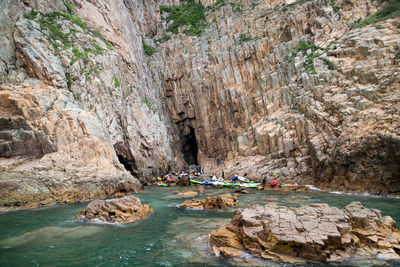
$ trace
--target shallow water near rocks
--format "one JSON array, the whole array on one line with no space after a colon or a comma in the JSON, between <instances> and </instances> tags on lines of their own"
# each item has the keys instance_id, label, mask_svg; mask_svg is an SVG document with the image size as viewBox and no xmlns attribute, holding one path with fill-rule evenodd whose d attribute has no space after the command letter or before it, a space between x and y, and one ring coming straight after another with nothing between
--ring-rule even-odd
<instances>
[{"instance_id":1,"label":"shallow water near rocks","mask_svg":"<svg viewBox=\"0 0 400 267\"><path fill-rule=\"evenodd\" d=\"M212 230L229 222L236 207L221 211L182 210L176 207L184 200L169 197L180 191L192 190L196 188L169 188L147 187L145 192L136 195L145 204L151 204L155 213L141 221L125 225L117 224L90 223L74 218L87 204L64 205L23 211L16 211L0 215L0 266L69 266L73 265L86 266L241 266L291 266L293 265L266 261L249 256L241 259L231 260L223 260L211 254L206 242L207 236ZM383 215L391 215L396 222L400 223L400 199L376 197L342 195L319 192L295 193L253 190L252 193L239 197L240 207L244 207L249 204L265 204L275 201L278 205L299 206L311 203L324 203L341 208L353 201L360 201L365 207L381 209ZM310 264L306 266L399 266L399 262L389 262L381 260L358 259L339 264ZM200 198L234 191L231 189L208 189Z\"/></svg>"}]
</instances>

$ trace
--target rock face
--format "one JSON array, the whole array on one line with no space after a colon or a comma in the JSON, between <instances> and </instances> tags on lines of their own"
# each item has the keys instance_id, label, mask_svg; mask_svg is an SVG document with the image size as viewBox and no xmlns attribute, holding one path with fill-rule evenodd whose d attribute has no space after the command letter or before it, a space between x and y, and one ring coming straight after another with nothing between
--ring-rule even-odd
<instances>
[{"instance_id":1,"label":"rock face","mask_svg":"<svg viewBox=\"0 0 400 267\"><path fill-rule=\"evenodd\" d=\"M209 240L215 254L220 254L225 257L231 257L246 251L255 256L278 261L290 262L315 261L330 261L335 262L354 257L376 257L400 260L400 233L391 217L387 216L382 217L379 210L364 208L360 202L352 202L342 210L325 204L313 204L297 208L290 208L276 205L254 206L236 211L231 223L211 232Z\"/></svg>"},{"instance_id":2,"label":"rock face","mask_svg":"<svg viewBox=\"0 0 400 267\"><path fill-rule=\"evenodd\" d=\"M238 201L236 197L230 194L222 194L224 195L220 195L217 197L208 197L204 199L200 200L195 199L189 200L184 201L179 207L181 208L202 209L223 209L227 207L233 206L238 204Z\"/></svg>"},{"instance_id":3,"label":"rock face","mask_svg":"<svg viewBox=\"0 0 400 267\"><path fill-rule=\"evenodd\" d=\"M167 109L184 134L189 134L191 127L195 131L199 152L200 163L208 170L218 173L224 170L227 175L247 172L249 176L259 177L263 172L270 176L276 173L282 181L303 183L308 182L351 191L368 191L379 194L400 192L399 183L400 142L399 91L400 73L398 56L400 36L398 29L399 19L389 20L379 23L379 27L368 26L360 29L350 28L359 20L375 12L379 7L379 1L352 0L340 1L291 1L292 5L284 5L287 1L250 1L234 1L240 8L234 5L215 5L215 1L200 1L212 8L206 19L210 25L200 37L186 37L180 35L160 45L159 54L151 59L162 66L163 94Z\"/></svg>"},{"instance_id":4,"label":"rock face","mask_svg":"<svg viewBox=\"0 0 400 267\"><path fill-rule=\"evenodd\" d=\"M90 202L86 208L80 212L80 216L86 219L91 220L96 219L107 222L130 223L144 218L153 212L151 206L146 204L142 205L139 199L133 196L127 196L117 199L101 200L97 200Z\"/></svg>"},{"instance_id":5,"label":"rock face","mask_svg":"<svg viewBox=\"0 0 400 267\"><path fill-rule=\"evenodd\" d=\"M93 1L6 0L0 2L0 207L27 207L45 205L60 199L85 200L106 194L120 194L138 187L138 179L144 181L165 171L199 163L207 173L220 173L223 169L226 175L246 173L254 177L276 174L283 182L312 183L322 186L353 191L368 191L376 194L399 193L400 144L399 73L399 17L372 26L352 30L352 25L378 10L383 3L376 0L349 0L269 1L237 0L227 1L205 0L197 1L205 7L205 18L207 25L200 36L186 35L183 26L174 34L167 30L171 23L161 18L160 5L178 5L186 2L175 0L151 1L127 1L115 0ZM154 54L144 50L148 46L156 48Z\"/></svg>"},{"instance_id":6,"label":"rock face","mask_svg":"<svg viewBox=\"0 0 400 267\"><path fill-rule=\"evenodd\" d=\"M140 63L146 60L143 52L136 47L142 47L137 16L131 17L127 7L119 5L120 1L108 1L106 14L98 13L104 6L85 1L71 3L74 10L69 10L65 4L71 1L29 1L1 1L0 6L0 51L0 209L24 208L51 204L55 201L64 202L87 201L92 199L119 196L139 191L142 187L137 178L144 179L169 168L185 166L181 154L174 147L174 136L168 132L168 119L165 115L159 91L154 89L148 65Z\"/></svg>"}]
</instances>

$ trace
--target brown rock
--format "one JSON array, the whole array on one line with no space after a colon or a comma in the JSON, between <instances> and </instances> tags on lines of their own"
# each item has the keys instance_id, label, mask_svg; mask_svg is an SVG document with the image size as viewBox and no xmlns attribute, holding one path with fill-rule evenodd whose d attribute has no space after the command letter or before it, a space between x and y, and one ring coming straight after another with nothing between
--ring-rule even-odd
<instances>
[{"instance_id":1,"label":"brown rock","mask_svg":"<svg viewBox=\"0 0 400 267\"><path fill-rule=\"evenodd\" d=\"M228 258L229 257L239 257L244 256L244 253L240 250L235 248L229 247L220 247L219 249L221 256Z\"/></svg>"},{"instance_id":2,"label":"brown rock","mask_svg":"<svg viewBox=\"0 0 400 267\"><path fill-rule=\"evenodd\" d=\"M179 207L183 208L202 209L222 209L231 206L237 205L238 201L236 197L232 195L228 194L224 194L217 197L208 197L204 199L200 200L195 199L189 200L187 200L180 205Z\"/></svg>"},{"instance_id":3,"label":"brown rock","mask_svg":"<svg viewBox=\"0 0 400 267\"><path fill-rule=\"evenodd\" d=\"M400 259L400 255L396 254L397 246L400 242L400 231L395 228L390 228L382 223L382 219L378 210L364 208L359 202L353 202L341 210L324 204L312 204L298 208L281 207L268 205L264 206L254 206L236 211L231 223L211 232L209 239L214 251L220 251L222 256L221 248L230 247L237 249L244 249L253 255L278 261L299 262L306 260L317 261L341 261L347 258L360 256L361 257L377 255L390 259ZM391 224L390 219L385 219ZM226 255L234 255L227 252Z\"/></svg>"},{"instance_id":4,"label":"brown rock","mask_svg":"<svg viewBox=\"0 0 400 267\"><path fill-rule=\"evenodd\" d=\"M139 199L133 196L127 196L118 199L100 200L91 201L86 208L80 212L80 216L90 220L94 219L98 219L102 221L109 222L129 223L138 220L142 219L147 216L153 212L151 206L146 204L142 205Z\"/></svg>"},{"instance_id":5,"label":"brown rock","mask_svg":"<svg viewBox=\"0 0 400 267\"><path fill-rule=\"evenodd\" d=\"M222 246L230 247L238 249L243 249L243 245L239 242L238 236L233 232L229 230L224 226L220 228L211 232L210 239L211 244L212 244L217 247L224 247Z\"/></svg>"}]
</instances>

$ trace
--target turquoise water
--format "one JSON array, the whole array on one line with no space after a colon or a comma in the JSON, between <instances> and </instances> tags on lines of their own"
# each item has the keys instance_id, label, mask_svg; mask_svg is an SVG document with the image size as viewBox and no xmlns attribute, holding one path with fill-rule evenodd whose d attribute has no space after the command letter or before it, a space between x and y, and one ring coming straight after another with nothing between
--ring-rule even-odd
<instances>
[{"instance_id":1,"label":"turquoise water","mask_svg":"<svg viewBox=\"0 0 400 267\"><path fill-rule=\"evenodd\" d=\"M0 266L154 266L229 266L233 265L242 266L291 266L250 257L236 260L223 260L212 255L207 246L206 240L208 233L229 221L232 216L234 208L223 211L205 211L183 210L176 207L184 200L172 198L175 193L188 188L170 188L148 187L145 192L137 195L144 203L151 204L155 213L141 221L126 225L94 224L74 218L86 204L56 206L31 210L12 212L0 215ZM257 191L253 194L244 195L239 198L240 207L244 207L248 204L265 204L271 201L263 198L277 198L277 205L297 206L313 203L325 203L342 208L352 201L361 201L365 207L381 209L383 215L389 215L400 223L400 199L341 195L318 192L306 193L296 193ZM392 266L399 266L399 263L381 261L377 260L360 260L338 265L327 265L329 266L373 266L377 265ZM222 192L231 192L231 189L208 189L204 196L215 195ZM308 266L326 266L315 264Z\"/></svg>"}]
</instances>

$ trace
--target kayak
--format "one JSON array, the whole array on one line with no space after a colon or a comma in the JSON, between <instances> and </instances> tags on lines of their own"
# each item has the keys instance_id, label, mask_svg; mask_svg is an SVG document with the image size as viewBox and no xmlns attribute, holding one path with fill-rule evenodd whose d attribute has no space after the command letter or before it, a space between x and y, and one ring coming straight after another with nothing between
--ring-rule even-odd
<instances>
[{"instance_id":1,"label":"kayak","mask_svg":"<svg viewBox=\"0 0 400 267\"><path fill-rule=\"evenodd\" d=\"M238 176L238 179L243 182L246 183L251 183L253 182L244 177Z\"/></svg>"},{"instance_id":2,"label":"kayak","mask_svg":"<svg viewBox=\"0 0 400 267\"><path fill-rule=\"evenodd\" d=\"M221 185L224 187L229 187L233 184L229 183L222 183Z\"/></svg>"},{"instance_id":3,"label":"kayak","mask_svg":"<svg viewBox=\"0 0 400 267\"><path fill-rule=\"evenodd\" d=\"M196 184L201 184L203 183L198 180L196 180L190 179L190 182Z\"/></svg>"},{"instance_id":4,"label":"kayak","mask_svg":"<svg viewBox=\"0 0 400 267\"><path fill-rule=\"evenodd\" d=\"M164 183L157 183L157 185L163 187L167 187L168 185Z\"/></svg>"},{"instance_id":5,"label":"kayak","mask_svg":"<svg viewBox=\"0 0 400 267\"><path fill-rule=\"evenodd\" d=\"M211 182L204 181L200 184L205 185L213 185L213 183Z\"/></svg>"},{"instance_id":6,"label":"kayak","mask_svg":"<svg viewBox=\"0 0 400 267\"><path fill-rule=\"evenodd\" d=\"M239 186L243 187L256 189L256 188L262 184L259 183L245 183L247 184L242 184Z\"/></svg>"}]
</instances>

